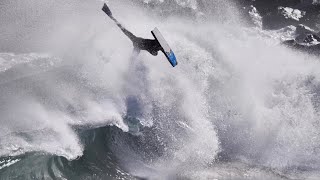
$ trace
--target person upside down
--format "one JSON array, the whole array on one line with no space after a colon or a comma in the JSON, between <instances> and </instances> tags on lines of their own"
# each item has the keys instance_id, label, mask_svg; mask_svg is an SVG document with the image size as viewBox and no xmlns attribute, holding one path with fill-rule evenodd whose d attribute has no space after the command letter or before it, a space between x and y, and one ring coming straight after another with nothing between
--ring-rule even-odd
<instances>
[{"instance_id":1,"label":"person upside down","mask_svg":"<svg viewBox=\"0 0 320 180\"><path fill-rule=\"evenodd\" d=\"M111 11L107 5L105 3L102 9L117 25L128 38L132 41L134 49L134 52L138 53L142 50L146 50L147 51L154 56L156 56L158 55L158 51L162 50L162 48L158 41L154 39L145 39L134 35L120 24L112 15Z\"/></svg>"}]
</instances>

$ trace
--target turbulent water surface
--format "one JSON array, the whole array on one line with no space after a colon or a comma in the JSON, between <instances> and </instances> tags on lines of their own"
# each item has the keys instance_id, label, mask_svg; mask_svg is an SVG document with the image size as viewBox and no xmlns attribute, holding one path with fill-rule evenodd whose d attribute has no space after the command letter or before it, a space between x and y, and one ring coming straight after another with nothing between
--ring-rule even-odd
<instances>
[{"instance_id":1,"label":"turbulent water surface","mask_svg":"<svg viewBox=\"0 0 320 180\"><path fill-rule=\"evenodd\" d=\"M298 51L282 45L282 41L294 38L299 35L296 29L298 24L308 25L315 32L319 32L320 13L319 1L294 1L178 0L113 0L107 1L115 17L138 36L151 38L151 29L158 27L174 50L180 65L173 69L162 54L155 57L145 52L136 57L132 56L132 43L101 10L103 2L96 0L41 1L1 0L0 5L0 174L0 179L68 179L72 180L91 179L310 179L320 179L320 57L306 51Z\"/></svg>"}]
</instances>

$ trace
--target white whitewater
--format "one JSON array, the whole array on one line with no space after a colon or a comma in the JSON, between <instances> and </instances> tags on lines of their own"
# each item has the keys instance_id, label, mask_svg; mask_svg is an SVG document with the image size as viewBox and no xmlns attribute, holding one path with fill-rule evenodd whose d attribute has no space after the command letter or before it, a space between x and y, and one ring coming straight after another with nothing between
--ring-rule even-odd
<instances>
[{"instance_id":1,"label":"white whitewater","mask_svg":"<svg viewBox=\"0 0 320 180\"><path fill-rule=\"evenodd\" d=\"M59 0L54 3L45 0L40 2L22 2L16 7L12 3L4 4L2 8L9 12L5 20L1 19L0 41L0 83L1 116L0 139L0 156L16 155L32 151L38 151L74 159L82 155L84 148L72 126L97 127L108 125L115 125L127 132L128 128L123 119L129 109L138 109L139 118L144 126L158 125L156 135L167 142L164 156L142 166L127 165L130 172L142 176L165 176L169 178L179 174L195 178L219 176L210 174L213 169L203 170L202 166L213 165L218 158L261 167L282 170L298 167L306 167L311 170L319 170L320 166L319 102L320 74L320 64L318 58L304 53L295 52L280 45L280 37L285 36L286 31L268 32L261 30L261 22L256 10L252 11L257 28L245 27L235 4L223 1L207 1L177 0L170 3L166 1L142 0L134 3L126 0L108 2L116 17L129 29L140 36L151 38L151 30L157 26L162 32L175 52L179 65L173 69L163 55L155 57L143 52L133 62L131 57L132 49L131 43L101 11L102 1L84 2L69 1L68 3ZM140 107L130 107L125 100L132 96ZM155 3L155 11L142 7L146 3ZM220 171L222 178L229 169L221 165ZM21 12L11 13L17 8L22 8ZM158 172L145 170L146 166ZM199 169L199 174L189 173ZM25 18L23 12L29 12Z\"/></svg>"}]
</instances>

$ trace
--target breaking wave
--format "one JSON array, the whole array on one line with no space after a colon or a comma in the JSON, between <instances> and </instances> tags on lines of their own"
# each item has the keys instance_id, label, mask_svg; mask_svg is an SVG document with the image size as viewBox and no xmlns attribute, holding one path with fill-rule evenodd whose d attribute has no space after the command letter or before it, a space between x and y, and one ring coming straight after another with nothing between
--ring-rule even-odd
<instances>
[{"instance_id":1,"label":"breaking wave","mask_svg":"<svg viewBox=\"0 0 320 180\"><path fill-rule=\"evenodd\" d=\"M130 1L124 0L108 2L116 18L137 35L151 38L150 30L157 26L175 51L179 65L172 69L162 54L154 58L144 51L137 57L132 57L132 44L101 11L102 1L58 1L24 2L6 1L0 5L1 25L0 36L2 40L0 44L0 123L0 169L1 179L21 178L52 179L58 178L75 179L134 178L173 179L187 177L194 179L217 178L258 178L269 177L275 179L318 177L320 166L319 152L320 142L319 106L320 68L319 57L302 52L296 52L281 45L279 40L294 37L292 26L273 31L262 29L262 18L257 9L251 7L250 14L254 22L250 27L242 16L238 3L230 1L158 1L152 0Z\"/></svg>"}]
</instances>

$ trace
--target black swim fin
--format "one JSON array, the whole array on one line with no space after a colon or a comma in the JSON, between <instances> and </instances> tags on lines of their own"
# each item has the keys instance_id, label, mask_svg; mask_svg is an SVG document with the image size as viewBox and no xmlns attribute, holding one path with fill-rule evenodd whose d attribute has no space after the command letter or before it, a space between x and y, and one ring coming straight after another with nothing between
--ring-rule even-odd
<instances>
[{"instance_id":1,"label":"black swim fin","mask_svg":"<svg viewBox=\"0 0 320 180\"><path fill-rule=\"evenodd\" d=\"M109 8L105 2L104 5L102 9L109 17L112 17L112 13L110 9Z\"/></svg>"}]
</instances>

